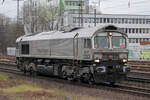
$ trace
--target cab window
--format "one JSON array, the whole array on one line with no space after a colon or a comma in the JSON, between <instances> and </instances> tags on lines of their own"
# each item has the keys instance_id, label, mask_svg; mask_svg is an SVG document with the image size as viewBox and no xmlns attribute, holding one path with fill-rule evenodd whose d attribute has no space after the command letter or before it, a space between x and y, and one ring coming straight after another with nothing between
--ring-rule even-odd
<instances>
[{"instance_id":1,"label":"cab window","mask_svg":"<svg viewBox=\"0 0 150 100\"><path fill-rule=\"evenodd\" d=\"M84 48L91 48L91 39L84 39Z\"/></svg>"}]
</instances>

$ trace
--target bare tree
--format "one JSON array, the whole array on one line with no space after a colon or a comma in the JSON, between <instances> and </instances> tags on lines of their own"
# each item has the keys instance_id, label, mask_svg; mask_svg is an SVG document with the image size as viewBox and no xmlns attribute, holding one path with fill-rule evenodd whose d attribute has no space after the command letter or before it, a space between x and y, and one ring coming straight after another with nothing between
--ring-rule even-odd
<instances>
[{"instance_id":1,"label":"bare tree","mask_svg":"<svg viewBox=\"0 0 150 100\"><path fill-rule=\"evenodd\" d=\"M34 7L31 3L28 3L24 4L24 6L22 12L23 10L23 15L25 27L26 32L29 33L36 33L44 31L49 31L54 29L55 25L55 21L57 20L58 14L58 7L51 4L47 5L34 5Z\"/></svg>"},{"instance_id":2,"label":"bare tree","mask_svg":"<svg viewBox=\"0 0 150 100\"><path fill-rule=\"evenodd\" d=\"M24 34L23 26L22 23L18 23L18 25L16 21L15 22L13 21L9 18L3 15L0 15L0 49L1 47L0 52L1 54L6 55L6 51L7 47L11 47L9 46L13 47L11 46L15 47L15 44L16 38Z\"/></svg>"}]
</instances>

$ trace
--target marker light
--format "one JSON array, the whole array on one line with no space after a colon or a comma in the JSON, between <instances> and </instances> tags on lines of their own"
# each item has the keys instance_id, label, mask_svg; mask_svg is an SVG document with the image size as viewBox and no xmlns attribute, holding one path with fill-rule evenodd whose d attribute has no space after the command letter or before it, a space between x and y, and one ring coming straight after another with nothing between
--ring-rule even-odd
<instances>
[{"instance_id":1,"label":"marker light","mask_svg":"<svg viewBox=\"0 0 150 100\"><path fill-rule=\"evenodd\" d=\"M113 58L112 54L111 56L110 54L109 59L112 60Z\"/></svg>"}]
</instances>

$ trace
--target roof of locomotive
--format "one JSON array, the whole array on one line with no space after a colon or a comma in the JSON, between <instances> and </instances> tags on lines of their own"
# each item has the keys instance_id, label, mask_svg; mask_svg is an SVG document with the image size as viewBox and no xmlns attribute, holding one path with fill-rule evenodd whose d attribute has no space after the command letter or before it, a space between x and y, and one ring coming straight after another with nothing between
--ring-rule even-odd
<instances>
[{"instance_id":1,"label":"roof of locomotive","mask_svg":"<svg viewBox=\"0 0 150 100\"><path fill-rule=\"evenodd\" d=\"M61 39L74 38L74 37L78 32L78 37L76 38L91 38L95 33L96 32L103 29L104 28L108 27L108 24L107 26L103 27L105 26L92 27L88 28L81 28L74 30L70 32L57 31L43 32L38 34L32 35L26 35L19 37L16 41L16 42L23 41L27 41L42 40L57 39ZM110 25L115 27L117 28L119 28L113 25Z\"/></svg>"}]
</instances>

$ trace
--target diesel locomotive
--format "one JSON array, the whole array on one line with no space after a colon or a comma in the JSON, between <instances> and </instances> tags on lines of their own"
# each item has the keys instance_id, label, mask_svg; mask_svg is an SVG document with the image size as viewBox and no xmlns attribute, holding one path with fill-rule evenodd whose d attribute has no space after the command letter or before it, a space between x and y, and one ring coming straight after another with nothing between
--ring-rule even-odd
<instances>
[{"instance_id":1,"label":"diesel locomotive","mask_svg":"<svg viewBox=\"0 0 150 100\"><path fill-rule=\"evenodd\" d=\"M44 32L36 34L25 35L20 37L16 40L16 56L18 68L25 73L29 73L33 75L40 73L48 75L52 75L56 76L70 80L80 80L85 81L91 84L94 83L106 82L112 84L124 80L127 74L130 70L130 66L127 66L128 56L128 37L126 33L124 33L122 29L116 26L112 25L108 25L106 26L102 26L90 28L84 28L78 27L63 31L56 31Z\"/></svg>"}]
</instances>

